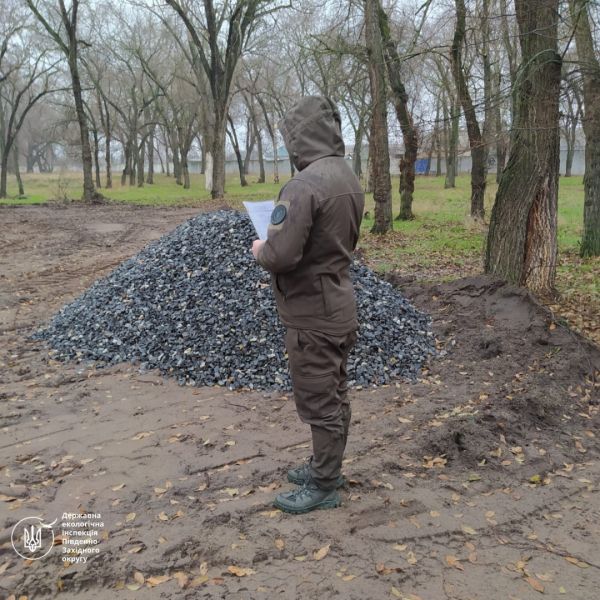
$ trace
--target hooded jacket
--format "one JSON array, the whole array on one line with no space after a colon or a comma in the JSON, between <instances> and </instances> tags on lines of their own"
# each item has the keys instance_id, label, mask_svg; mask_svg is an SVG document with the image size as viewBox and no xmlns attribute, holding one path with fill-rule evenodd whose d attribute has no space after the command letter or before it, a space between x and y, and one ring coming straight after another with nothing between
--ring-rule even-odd
<instances>
[{"instance_id":1,"label":"hooded jacket","mask_svg":"<svg viewBox=\"0 0 600 600\"><path fill-rule=\"evenodd\" d=\"M286 115L279 125L287 150L298 172L281 190L271 217L267 239L257 256L258 263L272 273L272 286L280 319L286 327L316 330L331 334L343 334L357 329L356 302L352 283L349 275L352 253L356 246L364 207L364 194L357 178L344 158L345 150L341 134L340 116L334 104L328 98L309 96L302 99Z\"/></svg>"}]
</instances>

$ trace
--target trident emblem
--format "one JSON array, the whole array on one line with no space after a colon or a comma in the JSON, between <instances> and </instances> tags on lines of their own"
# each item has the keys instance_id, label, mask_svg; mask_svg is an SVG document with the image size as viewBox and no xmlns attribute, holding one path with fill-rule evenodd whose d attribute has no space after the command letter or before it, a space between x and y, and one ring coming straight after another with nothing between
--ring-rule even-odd
<instances>
[{"instance_id":1,"label":"trident emblem","mask_svg":"<svg viewBox=\"0 0 600 600\"><path fill-rule=\"evenodd\" d=\"M24 531L24 547L29 550L30 554L34 552L42 547L41 534L41 527L36 527L32 524L29 532L25 526Z\"/></svg>"}]
</instances>

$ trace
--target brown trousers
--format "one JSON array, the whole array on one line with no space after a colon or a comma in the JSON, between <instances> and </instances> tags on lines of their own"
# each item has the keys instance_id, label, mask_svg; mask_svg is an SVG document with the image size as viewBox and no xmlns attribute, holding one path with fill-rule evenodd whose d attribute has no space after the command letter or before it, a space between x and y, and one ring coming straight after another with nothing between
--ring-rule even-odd
<instances>
[{"instance_id":1,"label":"brown trousers","mask_svg":"<svg viewBox=\"0 0 600 600\"><path fill-rule=\"evenodd\" d=\"M339 476L351 419L351 410L347 392L347 377L346 366L348 354L356 342L356 331L341 335L332 335L310 330L287 328L285 340L296 407L300 419L311 426L313 446L313 459L311 463L312 477L321 489L334 489L337 477Z\"/></svg>"}]
</instances>

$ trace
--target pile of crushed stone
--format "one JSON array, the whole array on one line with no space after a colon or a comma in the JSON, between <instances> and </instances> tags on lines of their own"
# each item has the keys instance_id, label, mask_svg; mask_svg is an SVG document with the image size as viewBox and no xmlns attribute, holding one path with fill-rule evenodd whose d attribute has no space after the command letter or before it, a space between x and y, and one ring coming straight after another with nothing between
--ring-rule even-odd
<instances>
[{"instance_id":1,"label":"pile of crushed stone","mask_svg":"<svg viewBox=\"0 0 600 600\"><path fill-rule=\"evenodd\" d=\"M124 262L106 277L97 281L82 295L59 311L47 326L34 334L33 338L48 341L54 359L88 361L108 365L128 361L139 365L142 370L156 369L177 379L181 385L213 385L264 390L289 388L290 384L283 340L284 330L279 322L270 285L270 275L255 262L249 249L256 235L247 214L222 210L192 218ZM355 260L350 269L356 292L360 327L357 343L348 360L349 384L355 386L379 385L400 378L414 380L425 360L436 352L430 317L414 308L399 292Z\"/></svg>"}]
</instances>

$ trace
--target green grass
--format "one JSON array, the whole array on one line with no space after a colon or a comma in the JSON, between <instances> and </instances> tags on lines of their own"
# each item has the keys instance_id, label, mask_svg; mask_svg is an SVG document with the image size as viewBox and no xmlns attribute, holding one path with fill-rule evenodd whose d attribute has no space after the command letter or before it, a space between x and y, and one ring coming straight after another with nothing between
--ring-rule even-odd
<instances>
[{"instance_id":1,"label":"green grass","mask_svg":"<svg viewBox=\"0 0 600 600\"><path fill-rule=\"evenodd\" d=\"M108 198L114 201L137 205L162 206L180 206L195 205L210 200L210 193L204 189L204 176L196 174L191 176L191 187L187 190L175 183L174 178L159 174L155 175L155 184L146 184L142 187L124 185L120 186L120 175L114 174L113 185L111 189L102 188L98 190ZM19 199L17 189L12 180L8 188L8 198L0 200L0 204L10 204L14 205L43 203L54 200L71 199L79 199L81 195L82 178L80 174L68 173L36 174L23 174L25 197ZM243 200L275 198L281 186L273 183L255 184L256 176L248 176L249 186L243 188L239 182L239 178L233 177L228 178L226 184L226 199L234 204Z\"/></svg>"}]
</instances>

